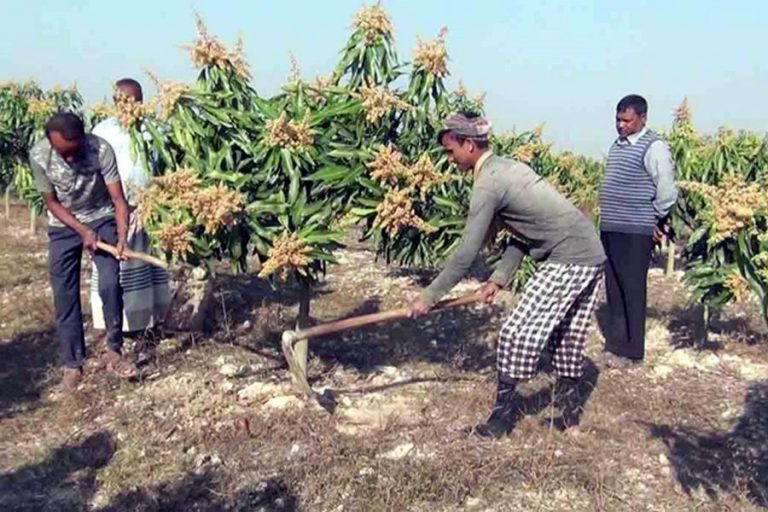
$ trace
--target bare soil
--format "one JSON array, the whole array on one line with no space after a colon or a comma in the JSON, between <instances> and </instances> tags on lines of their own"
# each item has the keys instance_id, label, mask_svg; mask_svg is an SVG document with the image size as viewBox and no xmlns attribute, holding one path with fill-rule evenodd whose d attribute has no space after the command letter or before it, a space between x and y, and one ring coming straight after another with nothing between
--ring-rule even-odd
<instances>
[{"instance_id":1,"label":"bare soil","mask_svg":"<svg viewBox=\"0 0 768 512\"><path fill-rule=\"evenodd\" d=\"M552 427L551 374L546 371L524 386L528 414L508 439L484 442L463 434L463 429L486 418L494 390L494 344L497 331L515 299L507 292L495 307L469 307L415 321L404 321L369 327L312 341L309 374L313 387L334 393L339 405L332 415L300 399L293 389L277 343L283 330L292 327L298 306L295 290L275 291L253 275L219 275L216 280L216 316L213 331L205 335L172 335L153 342L139 338L128 341L129 354L141 361L141 378L129 383L105 373L97 362L104 340L88 328L91 357L83 387L76 393L63 394L47 272L47 243L43 227L30 235L26 210L16 204L11 219L0 222L0 510L179 511L254 510L574 511L690 511L760 510L768 506L768 354L765 329L753 304L736 304L715 316L705 344L700 309L689 305L679 274L668 278L654 268L650 278L647 364L629 370L606 369L601 362L602 333L596 320L589 344L588 377L594 386L580 427L562 434ZM353 238L312 298L312 320L318 322L405 305L430 274L378 263L368 247ZM455 294L472 289L478 282L466 280Z\"/></svg>"}]
</instances>

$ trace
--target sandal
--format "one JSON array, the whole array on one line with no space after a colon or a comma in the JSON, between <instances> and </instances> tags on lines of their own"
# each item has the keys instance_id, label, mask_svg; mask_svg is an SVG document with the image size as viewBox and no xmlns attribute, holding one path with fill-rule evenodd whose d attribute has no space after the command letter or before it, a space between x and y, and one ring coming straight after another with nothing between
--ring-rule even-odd
<instances>
[{"instance_id":1,"label":"sandal","mask_svg":"<svg viewBox=\"0 0 768 512\"><path fill-rule=\"evenodd\" d=\"M122 378L129 379L135 377L137 373L136 367L128 361L119 353L112 350L108 350L105 356L107 370L112 372Z\"/></svg>"}]
</instances>

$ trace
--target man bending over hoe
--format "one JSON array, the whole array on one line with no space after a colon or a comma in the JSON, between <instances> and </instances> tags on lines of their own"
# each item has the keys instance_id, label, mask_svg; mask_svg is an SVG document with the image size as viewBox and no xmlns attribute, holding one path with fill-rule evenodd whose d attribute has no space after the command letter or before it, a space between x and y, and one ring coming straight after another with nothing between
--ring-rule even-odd
<instances>
[{"instance_id":1,"label":"man bending over hoe","mask_svg":"<svg viewBox=\"0 0 768 512\"><path fill-rule=\"evenodd\" d=\"M474 170L474 179L469 214L462 243L438 276L410 307L412 317L423 315L466 275L484 243L487 232L496 217L517 238L509 245L491 277L477 292L480 298L490 303L501 288L509 285L523 257L526 253L541 265L527 284L517 305L503 325L497 347L498 384L495 405L487 422L474 428L473 432L483 437L502 437L513 429L521 414L521 401L516 389L518 381L534 377L541 352L548 344L553 353L553 365L557 374L556 401L564 407L563 416L555 423L564 429L577 424L583 406L579 389L587 331L596 301L605 255L595 229L588 219L544 179L523 163L494 155L489 148L490 124L486 119L460 112L446 119L438 137L450 159L463 171Z\"/></svg>"},{"instance_id":2,"label":"man bending over hoe","mask_svg":"<svg viewBox=\"0 0 768 512\"><path fill-rule=\"evenodd\" d=\"M123 193L113 150L106 141L95 136L85 134L83 122L77 115L59 112L46 123L46 137L30 150L30 164L34 174L37 188L41 192L48 210L48 222L50 279L54 295L57 334L65 365L64 388L74 389L82 379L85 349L80 292L80 270L83 247L90 252L99 272L99 291L103 304L106 321L108 350L106 356L106 367L124 377L132 377L136 369L121 356L123 306L119 276L119 262L109 254L97 249L97 243L101 240L116 245L120 255L125 250L128 224L128 207Z\"/></svg>"}]
</instances>

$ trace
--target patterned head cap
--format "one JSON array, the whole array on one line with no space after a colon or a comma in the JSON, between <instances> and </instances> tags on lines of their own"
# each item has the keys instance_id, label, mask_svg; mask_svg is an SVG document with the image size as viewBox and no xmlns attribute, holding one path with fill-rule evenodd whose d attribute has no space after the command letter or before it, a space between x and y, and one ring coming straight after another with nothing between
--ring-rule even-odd
<instances>
[{"instance_id":1,"label":"patterned head cap","mask_svg":"<svg viewBox=\"0 0 768 512\"><path fill-rule=\"evenodd\" d=\"M478 116L472 117L462 113L454 113L445 119L442 127L438 134L438 143L442 140L443 135L448 132L468 138L479 140L487 140L490 134L491 128L491 123L486 119Z\"/></svg>"}]
</instances>

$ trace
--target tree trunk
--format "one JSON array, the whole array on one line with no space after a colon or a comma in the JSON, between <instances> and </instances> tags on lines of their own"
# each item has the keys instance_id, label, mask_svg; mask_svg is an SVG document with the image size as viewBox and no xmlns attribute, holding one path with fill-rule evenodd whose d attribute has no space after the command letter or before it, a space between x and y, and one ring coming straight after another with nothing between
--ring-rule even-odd
<instances>
[{"instance_id":1,"label":"tree trunk","mask_svg":"<svg viewBox=\"0 0 768 512\"><path fill-rule=\"evenodd\" d=\"M299 310L296 322L295 329L298 330L309 327L310 316L310 303L311 291L308 283L300 282ZM308 340L301 340L294 345L294 359L301 368L304 375L306 375L308 358Z\"/></svg>"},{"instance_id":2,"label":"tree trunk","mask_svg":"<svg viewBox=\"0 0 768 512\"><path fill-rule=\"evenodd\" d=\"M30 209L30 230L33 235L36 233L37 221L37 215L34 209Z\"/></svg>"},{"instance_id":3,"label":"tree trunk","mask_svg":"<svg viewBox=\"0 0 768 512\"><path fill-rule=\"evenodd\" d=\"M675 243L671 239L667 238L667 257L666 276L670 277L674 274L675 264Z\"/></svg>"},{"instance_id":4,"label":"tree trunk","mask_svg":"<svg viewBox=\"0 0 768 512\"><path fill-rule=\"evenodd\" d=\"M165 329L169 331L186 332L205 332L212 328L212 320L214 316L215 302L215 283L213 277L199 266L192 269L184 267L175 272L169 272L169 285L171 296L170 305L163 321Z\"/></svg>"},{"instance_id":5,"label":"tree trunk","mask_svg":"<svg viewBox=\"0 0 768 512\"><path fill-rule=\"evenodd\" d=\"M703 329L702 346L706 346L708 343L709 337L708 339L708 334L710 323L710 315L711 313L709 305L704 304L702 313L703 325Z\"/></svg>"},{"instance_id":6,"label":"tree trunk","mask_svg":"<svg viewBox=\"0 0 768 512\"><path fill-rule=\"evenodd\" d=\"M10 219L11 212L10 197L10 186L8 186L5 190L4 198L5 206L5 215L6 219Z\"/></svg>"}]
</instances>

